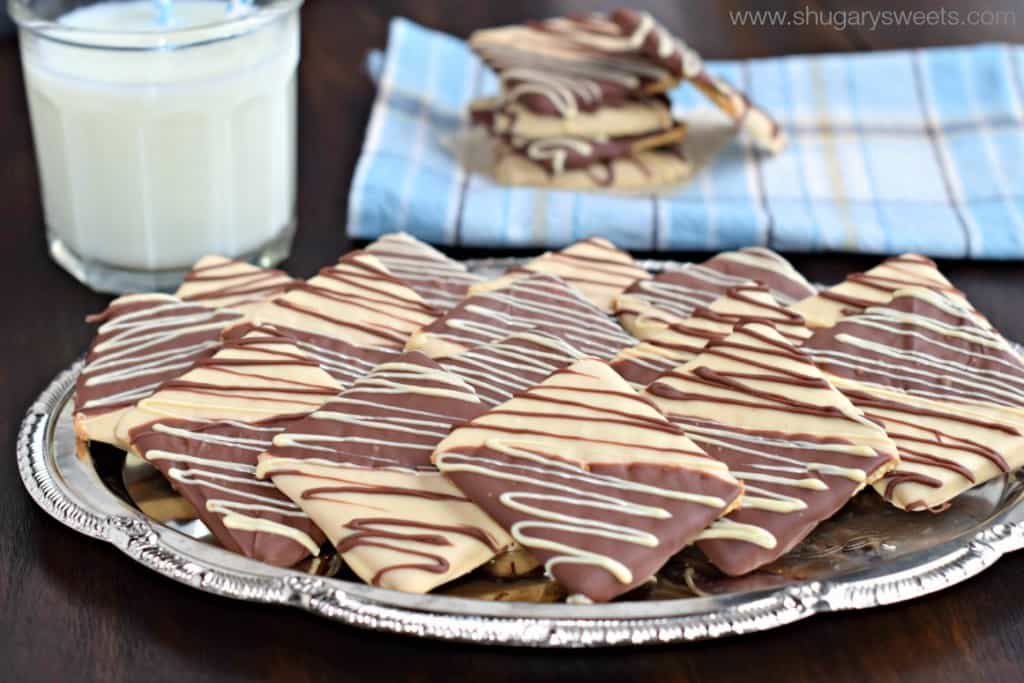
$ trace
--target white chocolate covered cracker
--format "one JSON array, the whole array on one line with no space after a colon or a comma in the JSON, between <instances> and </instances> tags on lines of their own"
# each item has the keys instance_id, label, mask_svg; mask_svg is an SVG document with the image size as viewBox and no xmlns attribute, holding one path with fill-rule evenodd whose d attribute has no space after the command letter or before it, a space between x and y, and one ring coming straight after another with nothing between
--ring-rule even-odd
<instances>
[{"instance_id":1,"label":"white chocolate covered cracker","mask_svg":"<svg viewBox=\"0 0 1024 683\"><path fill-rule=\"evenodd\" d=\"M187 372L165 382L153 393L140 401L119 420L115 433L119 443L128 443L131 430L148 423L164 419L229 420L249 423L311 412L339 391L340 385L288 339L271 329L256 326L245 334L226 339L214 355L200 360Z\"/></svg>"},{"instance_id":2,"label":"white chocolate covered cracker","mask_svg":"<svg viewBox=\"0 0 1024 683\"><path fill-rule=\"evenodd\" d=\"M634 335L642 338L643 334L638 328L643 321L679 322L688 318L699 308L709 306L733 287L757 283L764 285L775 300L784 305L789 305L813 295L816 291L790 263L771 250L759 247L749 247L737 251L723 252L700 264L686 264L680 268L665 270L649 280L638 280L616 299L615 312L621 324Z\"/></svg>"},{"instance_id":3,"label":"white chocolate covered cracker","mask_svg":"<svg viewBox=\"0 0 1024 683\"><path fill-rule=\"evenodd\" d=\"M393 276L377 258L363 251L355 251L344 256L337 264L324 268L315 276L293 288L288 293L249 309L251 317L258 321L272 324L286 334L291 330L334 338L356 346L400 349L413 332L435 319L440 312L427 304L415 291Z\"/></svg>"},{"instance_id":4,"label":"white chocolate covered cracker","mask_svg":"<svg viewBox=\"0 0 1024 683\"><path fill-rule=\"evenodd\" d=\"M623 348L634 344L635 340L599 309L588 301L574 288L557 276L545 273L534 273L497 290L484 292L470 296L449 312L412 336L405 347L410 350L421 350L433 358L454 356L479 345L496 341L515 333L540 329L561 339L580 352L597 358L610 359Z\"/></svg>"},{"instance_id":5,"label":"white chocolate covered cracker","mask_svg":"<svg viewBox=\"0 0 1024 683\"><path fill-rule=\"evenodd\" d=\"M953 286L939 270L934 261L918 254L908 253L899 256L891 257L866 272L851 274L842 282L794 304L791 309L803 315L810 327L830 327L844 316L862 312L867 308L888 303L898 290L913 287L926 287L958 301L963 305L970 306L962 292ZM981 324L988 326L987 320L974 310L973 314Z\"/></svg>"},{"instance_id":6,"label":"white chocolate covered cracker","mask_svg":"<svg viewBox=\"0 0 1024 683\"><path fill-rule=\"evenodd\" d=\"M412 592L427 592L487 562L513 544L507 534L431 465L430 453L452 428L485 410L470 385L420 353L411 352L383 364L315 412L274 437L272 446L260 456L259 475L268 478L316 521L352 569L369 584Z\"/></svg>"},{"instance_id":7,"label":"white chocolate covered cracker","mask_svg":"<svg viewBox=\"0 0 1024 683\"><path fill-rule=\"evenodd\" d=\"M623 351L612 361L612 367L635 386L645 386L659 375L696 357L709 342L726 337L740 324L758 322L770 325L780 332L791 344L799 345L812 334L800 315L779 304L765 285L751 284L731 287L708 307L697 308L690 317L681 321L675 321L672 316L657 312L652 315L641 314L632 321L633 327L641 343Z\"/></svg>"},{"instance_id":8,"label":"white chocolate covered cracker","mask_svg":"<svg viewBox=\"0 0 1024 683\"><path fill-rule=\"evenodd\" d=\"M420 295L427 304L441 311L447 311L465 297L470 287L481 281L480 277L468 271L464 264L449 258L433 247L404 232L384 234L365 247L364 251L378 259L390 273Z\"/></svg>"},{"instance_id":9,"label":"white chocolate covered cracker","mask_svg":"<svg viewBox=\"0 0 1024 683\"><path fill-rule=\"evenodd\" d=\"M265 268L215 255L209 255L200 259L186 275L175 295L182 300L213 308L228 307L243 311L255 304L279 296L295 286L299 282L281 270Z\"/></svg>"},{"instance_id":10,"label":"white chocolate covered cracker","mask_svg":"<svg viewBox=\"0 0 1024 683\"><path fill-rule=\"evenodd\" d=\"M579 290L592 303L607 313L612 313L614 298L637 280L651 278L650 274L638 265L628 253L619 249L606 239L598 237L591 237L575 243L557 252L547 252L522 265L511 269L502 277L475 285L469 292L473 294L500 289L532 273L548 273L556 275Z\"/></svg>"}]
</instances>

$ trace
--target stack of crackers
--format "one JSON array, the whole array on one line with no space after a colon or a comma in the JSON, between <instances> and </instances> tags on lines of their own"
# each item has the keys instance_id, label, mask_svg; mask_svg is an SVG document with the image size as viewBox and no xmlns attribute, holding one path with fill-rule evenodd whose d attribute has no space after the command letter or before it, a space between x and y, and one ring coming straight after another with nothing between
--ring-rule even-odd
<instances>
[{"instance_id":1,"label":"stack of crackers","mask_svg":"<svg viewBox=\"0 0 1024 683\"><path fill-rule=\"evenodd\" d=\"M477 31L470 38L470 47L500 75L502 92L497 96L473 101L470 106L471 121L487 128L496 145L494 176L501 182L514 185L536 185L573 189L657 187L684 179L692 170L681 148L688 129L685 123L674 119L666 93L684 80L693 84L742 127L758 147L775 153L785 145L785 137L775 121L729 85L707 73L699 56L648 14L620 8L609 13L557 18Z\"/></svg>"}]
</instances>

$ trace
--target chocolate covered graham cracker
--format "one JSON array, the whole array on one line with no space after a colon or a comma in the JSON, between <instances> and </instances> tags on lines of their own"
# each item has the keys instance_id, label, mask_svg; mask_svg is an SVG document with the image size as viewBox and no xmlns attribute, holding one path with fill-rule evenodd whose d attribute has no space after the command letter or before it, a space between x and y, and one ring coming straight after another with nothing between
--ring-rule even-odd
<instances>
[{"instance_id":1,"label":"chocolate covered graham cracker","mask_svg":"<svg viewBox=\"0 0 1024 683\"><path fill-rule=\"evenodd\" d=\"M584 190L613 189L617 190L656 189L679 181L689 176L693 167L678 147L671 147L627 153L617 158L597 160L585 167L565 170L556 174L548 171L541 165L503 145L498 145L493 174L498 181L508 185L531 185L555 189Z\"/></svg>"},{"instance_id":2,"label":"chocolate covered graham cracker","mask_svg":"<svg viewBox=\"0 0 1024 683\"><path fill-rule=\"evenodd\" d=\"M842 282L794 304L792 309L804 316L810 327L829 327L845 316L861 312L870 307L887 303L897 291L911 287L926 287L958 301L963 305L970 306L962 292L953 286L939 270L934 261L918 254L909 253L898 256L890 257L877 266L863 273L852 273ZM972 314L976 317L979 323L988 326L988 321L975 310Z\"/></svg>"},{"instance_id":3,"label":"chocolate covered graham cracker","mask_svg":"<svg viewBox=\"0 0 1024 683\"><path fill-rule=\"evenodd\" d=\"M424 302L418 294L397 278L375 257L363 250L346 254L337 264L322 269L318 274L281 296L258 305L251 310L252 317L262 322L273 324L283 333L292 330L341 340L356 346L400 349L412 333L438 316L440 312Z\"/></svg>"},{"instance_id":4,"label":"chocolate covered graham cracker","mask_svg":"<svg viewBox=\"0 0 1024 683\"><path fill-rule=\"evenodd\" d=\"M541 382L554 372L582 358L582 354L557 337L540 329L518 333L493 342L474 347L455 356L437 359L443 368L461 377L472 386L481 402L489 406L497 405L510 399L518 393Z\"/></svg>"},{"instance_id":5,"label":"chocolate covered graham cracker","mask_svg":"<svg viewBox=\"0 0 1024 683\"><path fill-rule=\"evenodd\" d=\"M677 322L689 318L697 308L709 306L731 288L756 282L764 285L780 304L789 305L816 294L816 290L782 257L770 250L758 247L751 247L735 251L723 252L700 264L686 264L680 268L663 271L650 280L638 280L617 298L615 305L616 314L621 324L632 333L642 337L637 320L662 320L668 322Z\"/></svg>"},{"instance_id":6,"label":"chocolate covered graham cracker","mask_svg":"<svg viewBox=\"0 0 1024 683\"><path fill-rule=\"evenodd\" d=\"M165 294L133 294L114 299L103 313L87 318L91 322L100 323L87 355L85 364L77 380L74 402L74 424L78 439L124 445L116 438L115 429L123 414L138 401L147 397L164 382L184 373L199 360L215 353L220 346L220 337L223 330L242 321L245 316L240 312L228 309L215 310Z\"/></svg>"},{"instance_id":7,"label":"chocolate covered graham cracker","mask_svg":"<svg viewBox=\"0 0 1024 683\"><path fill-rule=\"evenodd\" d=\"M1015 350L999 333L978 321L975 310L940 290L917 287L896 291L889 302L840 319L832 328L818 330L806 344L807 351L834 382L868 416L882 425L901 451L900 465L874 486L895 506L909 510L942 510L961 492L1024 465L1024 364Z\"/></svg>"},{"instance_id":8,"label":"chocolate covered graham cracker","mask_svg":"<svg viewBox=\"0 0 1024 683\"><path fill-rule=\"evenodd\" d=\"M642 342L619 353L611 363L612 367L635 386L645 386L659 375L692 359L701 353L709 342L726 337L741 323L760 322L772 326L792 344L799 345L813 333L805 326L802 316L779 304L764 285L751 283L730 288L708 307L699 307L687 320L675 321L659 314L649 320L642 315L632 323Z\"/></svg>"},{"instance_id":9,"label":"chocolate covered graham cracker","mask_svg":"<svg viewBox=\"0 0 1024 683\"><path fill-rule=\"evenodd\" d=\"M606 14L596 13L580 16L554 18L475 32L470 38L470 47L500 75L502 82L502 105L519 113L528 112L540 118L572 120L596 111L620 108L652 94L664 93L682 80L688 80L745 130L758 147L775 152L785 147L785 136L773 119L741 93L706 71L700 57L646 13L620 8Z\"/></svg>"},{"instance_id":10,"label":"chocolate covered graham cracker","mask_svg":"<svg viewBox=\"0 0 1024 683\"><path fill-rule=\"evenodd\" d=\"M541 328L558 337L580 352L602 359L611 359L620 350L635 343L635 339L623 331L617 324L558 276L539 272L518 280L503 288L470 296L442 317L424 327L410 338L406 348L422 350L428 355L435 358L453 356L479 345L499 340L511 334Z\"/></svg>"},{"instance_id":11,"label":"chocolate covered graham cracker","mask_svg":"<svg viewBox=\"0 0 1024 683\"><path fill-rule=\"evenodd\" d=\"M551 375L547 380L458 428L438 446L432 458L441 471L545 565L545 569L574 596L605 602L648 580L668 558L692 540L705 527L735 505L743 489L722 463L709 457L601 361L586 358Z\"/></svg>"},{"instance_id":12,"label":"chocolate covered graham cracker","mask_svg":"<svg viewBox=\"0 0 1024 683\"><path fill-rule=\"evenodd\" d=\"M151 422L169 419L228 420L249 423L308 413L339 392L339 384L287 338L269 327L251 326L246 333L225 339L216 354L199 360L184 374L164 382L151 394L138 402L122 416L116 428L118 443L128 443L131 430Z\"/></svg>"},{"instance_id":13,"label":"chocolate covered graham cracker","mask_svg":"<svg viewBox=\"0 0 1024 683\"><path fill-rule=\"evenodd\" d=\"M871 421L827 380L808 355L790 344L776 329L763 323L744 323L725 339L711 341L696 359L659 377L642 394L710 455L728 464L730 472L745 484L745 494L739 508L704 532L698 545L716 567L730 575L742 575L770 562L789 551L819 523L834 514L858 491L881 477L898 462L896 447L877 424Z\"/></svg>"},{"instance_id":14,"label":"chocolate covered graham cracker","mask_svg":"<svg viewBox=\"0 0 1024 683\"><path fill-rule=\"evenodd\" d=\"M131 450L158 468L175 489L190 502L205 525L225 548L276 566L290 567L310 556L317 556L326 537L303 511L269 482L259 480L255 475L258 455L270 447L273 436L283 431L298 418L289 417L254 423L173 419L162 419L132 429L130 435Z\"/></svg>"},{"instance_id":15,"label":"chocolate covered graham cracker","mask_svg":"<svg viewBox=\"0 0 1024 683\"><path fill-rule=\"evenodd\" d=\"M600 162L606 163L621 159L630 159L641 153L669 146L677 148L686 136L687 126L682 123L675 123L668 129L618 136L603 135L596 137L555 136L535 139L504 136L501 140L509 153L518 155L540 167L550 175L556 176L572 170L585 170Z\"/></svg>"},{"instance_id":16,"label":"chocolate covered graham cracker","mask_svg":"<svg viewBox=\"0 0 1024 683\"><path fill-rule=\"evenodd\" d=\"M512 149L539 141L554 139L600 140L604 139L664 136L663 145L678 144L680 133L685 137L685 131L672 115L670 103L663 97L645 97L627 101L619 105L599 108L566 118L540 115L518 104L504 104L500 98L484 98L470 102L470 117L473 122L485 126L496 139L506 142L520 141L521 145L511 144ZM648 144L642 149L652 149Z\"/></svg>"}]
</instances>

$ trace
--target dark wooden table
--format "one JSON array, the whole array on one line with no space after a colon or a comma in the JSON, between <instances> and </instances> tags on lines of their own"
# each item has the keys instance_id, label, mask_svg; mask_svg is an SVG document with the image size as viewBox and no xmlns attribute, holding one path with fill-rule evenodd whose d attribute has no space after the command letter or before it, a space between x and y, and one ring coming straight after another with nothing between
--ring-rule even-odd
<instances>
[{"instance_id":1,"label":"dark wooden table","mask_svg":"<svg viewBox=\"0 0 1024 683\"><path fill-rule=\"evenodd\" d=\"M49 380L81 353L91 335L81 318L103 306L106 298L87 291L50 261L45 250L39 194L16 42L0 42L0 218L3 265L0 269L0 309L4 317L0 346L0 422L8 453L0 465L0 681L203 681L240 679L311 680L456 680L500 681L697 680L906 681L1024 680L1024 556L1005 558L984 574L950 590L906 604L864 612L821 616L772 632L715 642L642 649L570 652L488 649L395 637L348 628L300 613L219 599L176 584L133 563L111 547L70 531L40 512L22 489L13 458L16 431L24 410ZM475 27L596 7L607 3L478 0L309 0L305 9L301 90L299 231L289 269L304 277L351 247L344 233L346 193L374 93L360 68L367 49L384 45L388 17L400 14L465 37ZM647 5L707 57L750 57L793 52L841 51L999 40L1024 41L1024 7L1019 3L950 2L965 13L970 7L1017 10L1011 25L838 31L828 27L741 29L730 26L728 11L742 6L739 2L665 0ZM944 262L944 271L1011 338L1024 339L1024 264ZM877 259L845 255L790 255L796 265L814 280L836 281L849 271L867 268ZM859 5L877 9L908 4L887 2ZM835 9L830 4L810 3L810 8ZM797 10L804 3L781 3Z\"/></svg>"}]
</instances>

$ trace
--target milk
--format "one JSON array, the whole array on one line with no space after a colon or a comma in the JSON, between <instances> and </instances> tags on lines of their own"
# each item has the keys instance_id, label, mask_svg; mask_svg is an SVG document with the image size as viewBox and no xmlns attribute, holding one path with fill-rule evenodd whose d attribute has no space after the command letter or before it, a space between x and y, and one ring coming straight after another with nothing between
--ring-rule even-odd
<instances>
[{"instance_id":1,"label":"milk","mask_svg":"<svg viewBox=\"0 0 1024 683\"><path fill-rule=\"evenodd\" d=\"M291 240L295 192L296 73L299 56L298 12L291 12L266 24L219 41L224 31L207 25L221 23L249 7L210 0L178 0L161 20L159 3L144 0L87 5L61 16L58 23L70 29L88 29L84 39L101 43L106 39L95 31L138 34L139 43L175 45L182 37L205 31L212 38L208 44L161 50L125 50L69 45L22 31L22 56L51 251L63 263L62 254L109 269L133 271L183 270L205 253L250 257L276 240Z\"/></svg>"}]
</instances>

